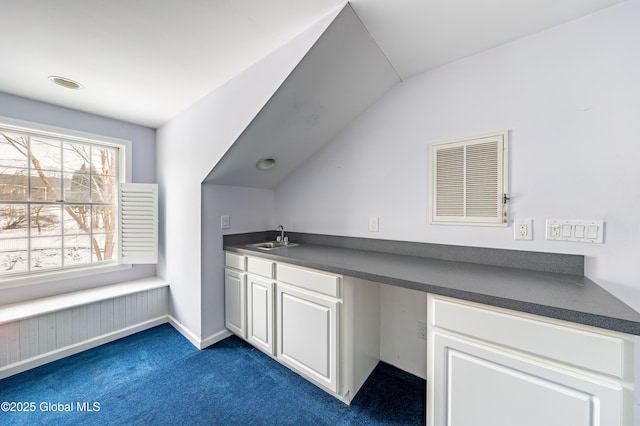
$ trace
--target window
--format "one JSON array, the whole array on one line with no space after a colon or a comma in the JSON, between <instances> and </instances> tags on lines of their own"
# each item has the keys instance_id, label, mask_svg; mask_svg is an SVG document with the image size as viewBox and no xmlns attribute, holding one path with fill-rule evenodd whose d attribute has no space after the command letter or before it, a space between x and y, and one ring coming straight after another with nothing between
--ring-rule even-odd
<instances>
[{"instance_id":1,"label":"window","mask_svg":"<svg viewBox=\"0 0 640 426\"><path fill-rule=\"evenodd\" d=\"M126 155L130 144L126 141L35 125L28 127L14 120L0 119L0 280L58 271L88 269L121 263L122 218L121 187L126 180ZM146 208L145 201L140 208L135 199L128 203L128 213L137 216ZM136 233L128 241L146 241ZM128 190L135 195L140 193L134 186ZM140 221L136 218L127 222L139 225ZM155 249L157 234L155 229L153 244ZM155 192L153 207L158 207ZM154 209L153 220L157 216Z\"/></svg>"},{"instance_id":2,"label":"window","mask_svg":"<svg viewBox=\"0 0 640 426\"><path fill-rule=\"evenodd\" d=\"M490 225L499 226L507 226L507 160L508 132L503 132L456 141L431 145L431 161L432 170L430 218L432 224Z\"/></svg>"}]
</instances>

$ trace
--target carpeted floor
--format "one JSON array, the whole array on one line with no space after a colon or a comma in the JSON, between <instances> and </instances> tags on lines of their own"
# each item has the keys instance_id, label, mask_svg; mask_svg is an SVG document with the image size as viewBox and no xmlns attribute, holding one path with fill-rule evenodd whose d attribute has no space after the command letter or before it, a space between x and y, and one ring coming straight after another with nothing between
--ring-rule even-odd
<instances>
[{"instance_id":1,"label":"carpeted floor","mask_svg":"<svg viewBox=\"0 0 640 426\"><path fill-rule=\"evenodd\" d=\"M424 425L425 401L425 381L384 363L380 363L349 407L238 338L231 337L200 352L173 328L165 324L0 381L0 425L74 424L121 425L367 425Z\"/></svg>"}]
</instances>

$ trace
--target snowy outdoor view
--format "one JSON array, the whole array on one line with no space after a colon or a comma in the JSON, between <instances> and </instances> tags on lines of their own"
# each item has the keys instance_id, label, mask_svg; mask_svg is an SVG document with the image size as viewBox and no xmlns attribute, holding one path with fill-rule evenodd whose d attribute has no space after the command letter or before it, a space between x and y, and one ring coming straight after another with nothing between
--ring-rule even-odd
<instances>
[{"instance_id":1,"label":"snowy outdoor view","mask_svg":"<svg viewBox=\"0 0 640 426\"><path fill-rule=\"evenodd\" d=\"M116 209L117 167L118 149L113 147L37 136L0 129L0 277L12 274L48 270L112 260L116 257Z\"/></svg>"}]
</instances>

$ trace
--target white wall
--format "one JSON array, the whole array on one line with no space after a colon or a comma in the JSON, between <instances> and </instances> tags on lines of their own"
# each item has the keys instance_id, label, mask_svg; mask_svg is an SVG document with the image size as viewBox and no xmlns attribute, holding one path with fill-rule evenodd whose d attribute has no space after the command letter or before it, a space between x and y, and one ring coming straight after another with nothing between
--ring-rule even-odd
<instances>
[{"instance_id":1,"label":"white wall","mask_svg":"<svg viewBox=\"0 0 640 426\"><path fill-rule=\"evenodd\" d=\"M640 2L634 0L414 77L401 83L276 189L276 219L291 230L306 232L535 251L585 254L586 275L640 310L640 280L637 268L640 251L640 227L637 220L640 209L640 145L637 138L640 133L640 56L637 52L640 35ZM503 130L510 130L510 217L534 219L534 241L513 241L513 228L429 225L428 220L428 146L432 143ZM606 223L605 245L544 241L545 218L603 219ZM380 233L367 232L368 215L380 216Z\"/></svg>"},{"instance_id":2,"label":"white wall","mask_svg":"<svg viewBox=\"0 0 640 426\"><path fill-rule=\"evenodd\" d=\"M288 43L207 96L184 112L157 130L158 156L158 180L160 185L161 223L160 235L161 249L158 273L171 283L170 314L193 334L203 339L211 336L203 332L220 331L224 313L224 298L217 298L223 288L223 270L218 263L201 263L203 210L201 183L219 160L247 126L330 23L335 15L329 15ZM235 229L261 231L265 228L252 229L241 222L242 218L237 216L231 219ZM205 273L208 281L206 291L201 292L202 270L211 271ZM207 256L217 256L222 259L222 244L217 249L207 252ZM227 199L214 197L217 203L225 204ZM210 207L206 205L205 214Z\"/></svg>"},{"instance_id":3,"label":"white wall","mask_svg":"<svg viewBox=\"0 0 640 426\"><path fill-rule=\"evenodd\" d=\"M427 341L418 336L418 322L427 323L427 293L415 290L380 284L380 359L385 362L425 379L427 378Z\"/></svg>"},{"instance_id":4,"label":"white wall","mask_svg":"<svg viewBox=\"0 0 640 426\"><path fill-rule=\"evenodd\" d=\"M269 189L260 189L204 184L202 188L202 269L202 336L206 338L220 331L225 329L224 316L224 287L223 283L224 257L221 250L223 235L260 231L274 228L274 191ZM220 218L223 214L230 217L230 228L223 230L220 226Z\"/></svg>"},{"instance_id":5,"label":"white wall","mask_svg":"<svg viewBox=\"0 0 640 426\"><path fill-rule=\"evenodd\" d=\"M155 146L155 130L145 127L27 99L0 92L0 116L23 120L132 141L132 182L143 183L154 183L156 179ZM82 289L155 276L155 265L134 265L131 269L115 272L92 275L87 277L62 280L33 285L0 289L0 304L8 304Z\"/></svg>"}]
</instances>

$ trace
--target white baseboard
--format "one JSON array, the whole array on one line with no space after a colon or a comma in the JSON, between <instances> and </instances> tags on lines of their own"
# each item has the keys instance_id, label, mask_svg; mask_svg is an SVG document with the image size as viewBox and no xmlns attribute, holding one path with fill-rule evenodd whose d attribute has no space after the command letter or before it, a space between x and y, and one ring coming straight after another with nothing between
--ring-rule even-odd
<instances>
[{"instance_id":1,"label":"white baseboard","mask_svg":"<svg viewBox=\"0 0 640 426\"><path fill-rule=\"evenodd\" d=\"M200 349L203 349L212 345L231 336L233 334L228 330L224 329L224 330L218 332L202 340L200 345Z\"/></svg>"},{"instance_id":2,"label":"white baseboard","mask_svg":"<svg viewBox=\"0 0 640 426\"><path fill-rule=\"evenodd\" d=\"M170 315L163 315L163 316L140 323L102 335L80 342L11 364L5 366L0 368L0 380L28 370L78 353L154 327L165 323L169 323L198 349L203 349L216 343L232 335L233 334L226 329L204 339L199 338L182 324Z\"/></svg>"},{"instance_id":3,"label":"white baseboard","mask_svg":"<svg viewBox=\"0 0 640 426\"><path fill-rule=\"evenodd\" d=\"M198 349L203 349L216 343L232 335L232 333L226 329L216 333L215 334L204 339L200 339L196 334L192 332L175 318L170 315L169 314L168 319L169 323Z\"/></svg>"},{"instance_id":4,"label":"white baseboard","mask_svg":"<svg viewBox=\"0 0 640 426\"><path fill-rule=\"evenodd\" d=\"M200 349L200 339L180 322L172 316L168 314L168 322L179 332L197 348Z\"/></svg>"},{"instance_id":5,"label":"white baseboard","mask_svg":"<svg viewBox=\"0 0 640 426\"><path fill-rule=\"evenodd\" d=\"M8 377L28 370L60 359L119 339L156 326L165 323L169 322L169 316L165 315L154 319L150 320L121 329L71 345L34 357L0 368L0 379Z\"/></svg>"}]
</instances>

